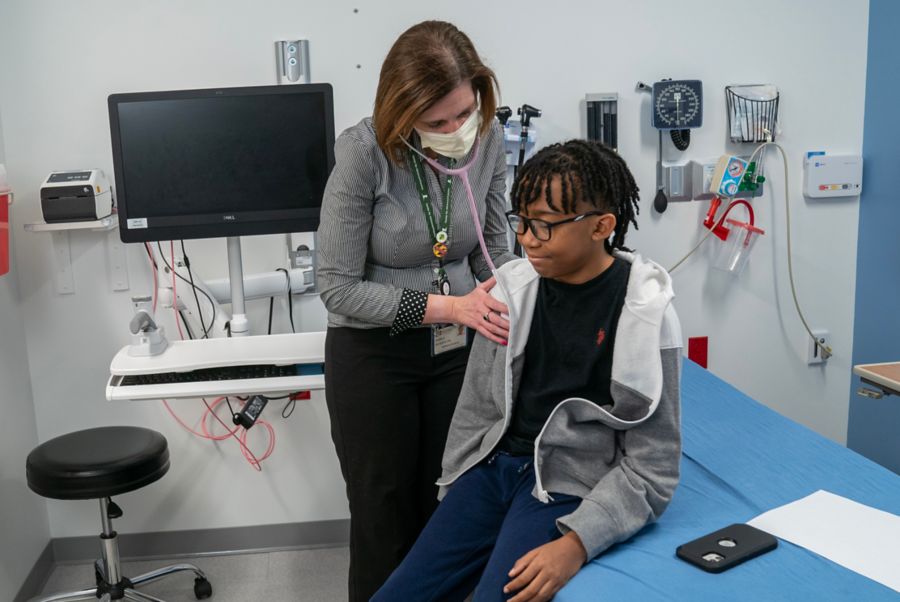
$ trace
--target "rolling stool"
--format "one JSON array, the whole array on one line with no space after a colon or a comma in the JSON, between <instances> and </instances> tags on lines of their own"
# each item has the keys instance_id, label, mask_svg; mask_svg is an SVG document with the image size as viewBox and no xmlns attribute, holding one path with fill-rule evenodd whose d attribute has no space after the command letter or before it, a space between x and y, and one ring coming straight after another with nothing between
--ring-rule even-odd
<instances>
[{"instance_id":1,"label":"rolling stool","mask_svg":"<svg viewBox=\"0 0 900 602\"><path fill-rule=\"evenodd\" d=\"M212 587L202 570L191 564L175 564L129 579L121 574L117 535L112 526L112 520L122 516L122 510L111 500L111 496L134 491L158 480L168 471L170 465L166 438L153 430L135 427L103 427L66 434L41 444L28 455L26 469L28 486L37 494L47 498L67 500L99 499L102 525L101 542L101 559L95 562L96 587L36 598L31 602L57 602L98 599L102 602L125 599L141 602L165 602L158 598L138 591L133 588L178 572L189 571L195 573L194 594L199 600L212 596Z\"/></svg>"}]
</instances>

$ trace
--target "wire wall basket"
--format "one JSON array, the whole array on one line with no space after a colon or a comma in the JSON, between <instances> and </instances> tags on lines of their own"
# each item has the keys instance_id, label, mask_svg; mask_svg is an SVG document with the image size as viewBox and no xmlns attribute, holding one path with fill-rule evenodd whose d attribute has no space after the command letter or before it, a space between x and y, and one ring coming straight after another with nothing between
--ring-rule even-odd
<instances>
[{"instance_id":1,"label":"wire wall basket","mask_svg":"<svg viewBox=\"0 0 900 602\"><path fill-rule=\"evenodd\" d=\"M759 85L728 86L725 88L727 107L729 134L732 142L745 143L758 143L772 141L776 139L779 101L779 94L777 89L774 85L763 84Z\"/></svg>"}]
</instances>

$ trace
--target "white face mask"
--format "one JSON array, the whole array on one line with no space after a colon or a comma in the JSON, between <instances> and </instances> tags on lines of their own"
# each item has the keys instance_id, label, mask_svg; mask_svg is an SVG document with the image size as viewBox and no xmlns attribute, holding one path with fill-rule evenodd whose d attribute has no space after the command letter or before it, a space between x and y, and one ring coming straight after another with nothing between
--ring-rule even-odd
<instances>
[{"instance_id":1,"label":"white face mask","mask_svg":"<svg viewBox=\"0 0 900 602\"><path fill-rule=\"evenodd\" d=\"M456 131L448 134L422 131L416 128L423 148L431 148L434 152L447 157L458 160L465 156L471 149L474 143L481 125L481 112L477 109L469 117Z\"/></svg>"}]
</instances>

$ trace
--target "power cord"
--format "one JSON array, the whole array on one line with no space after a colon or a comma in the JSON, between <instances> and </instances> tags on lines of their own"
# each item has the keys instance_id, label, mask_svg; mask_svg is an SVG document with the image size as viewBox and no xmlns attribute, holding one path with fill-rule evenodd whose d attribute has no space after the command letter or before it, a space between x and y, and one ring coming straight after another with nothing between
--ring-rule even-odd
<instances>
[{"instance_id":1,"label":"power cord","mask_svg":"<svg viewBox=\"0 0 900 602\"><path fill-rule=\"evenodd\" d=\"M297 397L301 392L297 392L285 396L273 397L268 397L263 395L259 395L267 401L275 401L287 399L288 400L283 409L281 414L284 419L288 419L293 413L296 407ZM242 397L238 396L237 399L244 402L249 401L249 397Z\"/></svg>"},{"instance_id":2,"label":"power cord","mask_svg":"<svg viewBox=\"0 0 900 602\"><path fill-rule=\"evenodd\" d=\"M683 263L695 252L699 249L699 248L709 237L713 233L713 229L711 227L692 250L690 251L681 259L671 267L668 271L670 274L676 270Z\"/></svg>"},{"instance_id":3,"label":"power cord","mask_svg":"<svg viewBox=\"0 0 900 602\"><path fill-rule=\"evenodd\" d=\"M194 435L207 440L220 441L233 437L239 445L243 456L255 470L262 471L262 462L272 455L275 445L275 435L274 428L266 421L258 420L256 424L262 425L268 434L268 444L264 453L258 456L249 448L247 440L248 436L248 430L238 426L231 428L219 417L215 410L216 406L223 401L227 403L231 411L230 401L224 397L220 397L211 404L204 398L200 399L206 408L200 419L201 432L197 431L182 420L170 405L166 399L161 400L166 410L182 428ZM154 260L148 244L144 244L150 261L154 287L154 308L156 298L158 279L158 265ZM212 435L207 424L210 417L214 418L217 422L225 428L226 432L221 435ZM160 252L160 256L173 275L172 279L173 295L177 295L176 286L176 276L186 282L186 280L169 267L161 248L157 242ZM170 243L173 265L174 263L174 243ZM180 324L177 319L178 315L176 310L176 326L181 335Z\"/></svg>"},{"instance_id":4,"label":"power cord","mask_svg":"<svg viewBox=\"0 0 900 602\"><path fill-rule=\"evenodd\" d=\"M777 148L782 157L784 176L784 191L786 222L787 253L789 280L794 304L803 326L817 347L821 349L823 358L826 359L832 355L833 351L831 347L820 342L818 338L813 333L801 309L794 279L792 259L791 215L790 211L788 163L786 152L779 144L772 142L767 142L758 146L751 155L748 163L752 163L758 155L770 146Z\"/></svg>"},{"instance_id":5,"label":"power cord","mask_svg":"<svg viewBox=\"0 0 900 602\"><path fill-rule=\"evenodd\" d=\"M283 268L277 268L276 271L280 271L284 273L286 277L287 283L287 302L288 306L289 318L291 326L292 333L296 333L293 318L293 306L291 292L291 285L290 274L287 269Z\"/></svg>"},{"instance_id":6,"label":"power cord","mask_svg":"<svg viewBox=\"0 0 900 602\"><path fill-rule=\"evenodd\" d=\"M192 331L188 322L186 319L182 310L179 310L178 313L181 318L181 320L184 325L189 339L194 341L194 337Z\"/></svg>"},{"instance_id":7,"label":"power cord","mask_svg":"<svg viewBox=\"0 0 900 602\"><path fill-rule=\"evenodd\" d=\"M208 339L209 332L213 325L211 321L209 327L206 327L204 322L202 310L197 293L197 287L194 282L190 261L186 252L184 240L180 241L183 259L188 272L192 290L198 310L201 327L204 331L203 336L204 339Z\"/></svg>"},{"instance_id":8,"label":"power cord","mask_svg":"<svg viewBox=\"0 0 900 602\"><path fill-rule=\"evenodd\" d=\"M286 404L281 413L283 419L287 419L291 417L296 407L297 400L292 397Z\"/></svg>"},{"instance_id":9,"label":"power cord","mask_svg":"<svg viewBox=\"0 0 900 602\"><path fill-rule=\"evenodd\" d=\"M190 285L207 299L212 309L212 319L210 323L210 331L215 322L216 314L216 305L209 295L201 288L194 285L190 281L179 274L169 264L165 257L159 242L157 240L156 244L161 258L165 267L175 274L177 278ZM145 243L145 249L152 264L154 269L158 271L158 266L150 250L148 243Z\"/></svg>"}]
</instances>

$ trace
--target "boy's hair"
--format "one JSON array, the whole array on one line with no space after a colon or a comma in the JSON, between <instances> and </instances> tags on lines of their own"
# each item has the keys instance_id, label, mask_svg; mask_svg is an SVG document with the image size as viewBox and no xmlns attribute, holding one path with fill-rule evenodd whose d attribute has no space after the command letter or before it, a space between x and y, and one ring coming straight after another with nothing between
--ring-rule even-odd
<instances>
[{"instance_id":1,"label":"boy's hair","mask_svg":"<svg viewBox=\"0 0 900 602\"><path fill-rule=\"evenodd\" d=\"M513 209L517 212L536 201L543 195L551 209L565 213L575 213L577 201L584 201L600 210L615 214L617 221L612 237L603 244L607 252L617 249L631 251L623 245L630 224L638 228L635 217L639 212L639 189L625 162L616 152L599 142L575 139L564 143L556 143L543 148L524 164L513 183L511 195ZM561 184L562 199L552 199L550 184L554 176L558 176Z\"/></svg>"}]
</instances>

